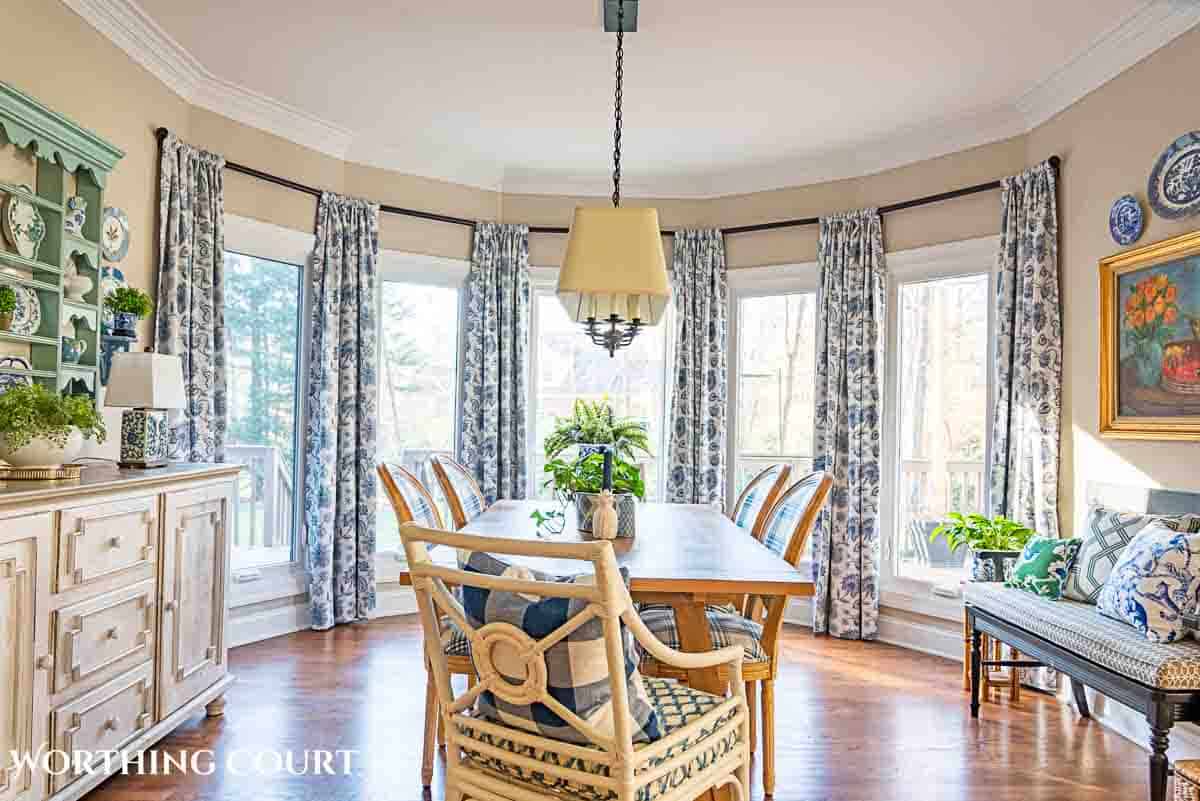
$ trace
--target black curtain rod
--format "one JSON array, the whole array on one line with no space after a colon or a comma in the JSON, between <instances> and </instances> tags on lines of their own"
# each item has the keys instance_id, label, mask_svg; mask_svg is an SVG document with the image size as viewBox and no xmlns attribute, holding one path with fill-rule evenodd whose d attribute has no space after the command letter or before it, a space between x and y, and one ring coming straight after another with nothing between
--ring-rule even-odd
<instances>
[{"instance_id":1,"label":"black curtain rod","mask_svg":"<svg viewBox=\"0 0 1200 801\"><path fill-rule=\"evenodd\" d=\"M997 180L884 206L878 208L881 215L1001 188L1001 181ZM247 166L226 160L226 169L319 198L323 194L321 190ZM796 227L815 225L819 223L819 217L809 217L725 228L721 230L725 236ZM379 209L383 212L439 222L474 227L475 220L382 204ZM569 228L556 226L529 226L529 232L537 234L569 234ZM1055 155L1049 158L1050 166L1057 172L1062 161ZM167 128L157 128L156 134L160 143L168 134ZM663 235L673 236L675 232L671 230L662 230Z\"/></svg>"}]
</instances>

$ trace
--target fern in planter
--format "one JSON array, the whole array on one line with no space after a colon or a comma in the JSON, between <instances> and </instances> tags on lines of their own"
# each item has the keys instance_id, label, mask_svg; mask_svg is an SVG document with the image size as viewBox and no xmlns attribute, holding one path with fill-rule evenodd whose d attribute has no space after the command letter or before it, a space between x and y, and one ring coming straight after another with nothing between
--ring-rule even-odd
<instances>
[{"instance_id":1,"label":"fern in planter","mask_svg":"<svg viewBox=\"0 0 1200 801\"><path fill-rule=\"evenodd\" d=\"M553 488L571 498L578 493L600 493L603 485L603 454L596 453L576 462L569 462L559 459L555 459L546 464L544 470L549 476L544 486ZM637 466L626 461L614 458L613 469L613 493L633 495L639 499L645 499L645 486Z\"/></svg>"},{"instance_id":2,"label":"fern in planter","mask_svg":"<svg viewBox=\"0 0 1200 801\"><path fill-rule=\"evenodd\" d=\"M571 417L557 418L554 429L544 442L545 455L548 461L554 460L568 448L575 445L605 444L614 446L614 456L631 462L639 452L650 456L648 433L645 423L637 419L616 416L611 404L605 400L595 401L576 399Z\"/></svg>"}]
</instances>

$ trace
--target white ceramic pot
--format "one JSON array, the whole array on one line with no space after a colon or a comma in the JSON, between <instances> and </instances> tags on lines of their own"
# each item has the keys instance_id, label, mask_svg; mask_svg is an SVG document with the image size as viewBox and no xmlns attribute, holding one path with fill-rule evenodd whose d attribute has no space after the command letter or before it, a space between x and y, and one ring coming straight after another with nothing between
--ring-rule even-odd
<instances>
[{"instance_id":1,"label":"white ceramic pot","mask_svg":"<svg viewBox=\"0 0 1200 801\"><path fill-rule=\"evenodd\" d=\"M47 439L40 437L35 438L16 451L12 451L8 446L6 436L0 434L0 457L15 467L26 468L57 467L75 460L83 448L83 434L76 428L68 435L65 446L61 447Z\"/></svg>"}]
</instances>

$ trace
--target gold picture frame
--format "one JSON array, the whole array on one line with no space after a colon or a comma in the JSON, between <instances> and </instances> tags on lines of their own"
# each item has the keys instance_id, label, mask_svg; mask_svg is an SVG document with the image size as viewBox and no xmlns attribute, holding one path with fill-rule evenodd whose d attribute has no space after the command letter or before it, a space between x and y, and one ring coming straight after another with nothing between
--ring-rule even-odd
<instances>
[{"instance_id":1,"label":"gold picture frame","mask_svg":"<svg viewBox=\"0 0 1200 801\"><path fill-rule=\"evenodd\" d=\"M1123 439L1200 441L1200 230L1102 259L1099 264L1101 309L1100 320L1100 436Z\"/></svg>"}]
</instances>

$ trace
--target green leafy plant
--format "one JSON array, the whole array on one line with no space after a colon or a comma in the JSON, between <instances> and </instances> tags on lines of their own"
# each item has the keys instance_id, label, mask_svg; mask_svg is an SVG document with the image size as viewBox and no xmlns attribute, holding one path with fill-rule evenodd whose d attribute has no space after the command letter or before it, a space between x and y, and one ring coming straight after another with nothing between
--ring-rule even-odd
<instances>
[{"instance_id":1,"label":"green leafy plant","mask_svg":"<svg viewBox=\"0 0 1200 801\"><path fill-rule=\"evenodd\" d=\"M603 486L603 454L597 453L580 460L572 462L560 459L554 459L547 463L544 470L549 477L543 486L552 486L559 491L572 496L576 493L599 493ZM644 499L645 489L641 475L636 465L620 459L614 459L613 468L613 494L631 494L640 499Z\"/></svg>"},{"instance_id":2,"label":"green leafy plant","mask_svg":"<svg viewBox=\"0 0 1200 801\"><path fill-rule=\"evenodd\" d=\"M634 418L618 417L607 400L592 401L576 399L571 417L556 418L554 430L544 441L546 460L554 460L564 451L573 445L592 444L604 444L614 446L615 457L631 462L639 452L650 456L648 433L645 423Z\"/></svg>"},{"instance_id":3,"label":"green leafy plant","mask_svg":"<svg viewBox=\"0 0 1200 801\"><path fill-rule=\"evenodd\" d=\"M0 314L6 314L10 315L15 311L17 299L15 290L11 285L0 285Z\"/></svg>"},{"instance_id":4,"label":"green leafy plant","mask_svg":"<svg viewBox=\"0 0 1200 801\"><path fill-rule=\"evenodd\" d=\"M992 550L1007 551L1019 551L1035 533L1032 529L1002 516L991 518L978 514L963 515L952 511L943 523L931 532L929 538L932 542L943 536L952 551L956 551L965 546L976 552Z\"/></svg>"},{"instance_id":5,"label":"green leafy plant","mask_svg":"<svg viewBox=\"0 0 1200 801\"><path fill-rule=\"evenodd\" d=\"M47 439L59 447L64 447L72 429L79 429L86 439L94 438L101 443L106 439L106 429L102 418L91 399L83 395L61 396L38 384L13 386L0 395L0 433L10 450L17 451L37 437Z\"/></svg>"},{"instance_id":6,"label":"green leafy plant","mask_svg":"<svg viewBox=\"0 0 1200 801\"><path fill-rule=\"evenodd\" d=\"M148 294L139 289L132 287L118 287L106 296L104 302L105 307L115 313L125 313L132 314L141 319L147 317L153 310L153 303Z\"/></svg>"}]
</instances>

